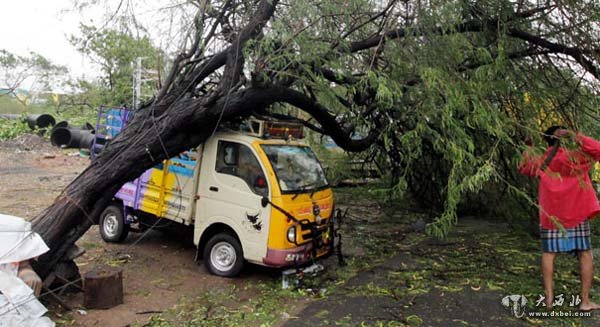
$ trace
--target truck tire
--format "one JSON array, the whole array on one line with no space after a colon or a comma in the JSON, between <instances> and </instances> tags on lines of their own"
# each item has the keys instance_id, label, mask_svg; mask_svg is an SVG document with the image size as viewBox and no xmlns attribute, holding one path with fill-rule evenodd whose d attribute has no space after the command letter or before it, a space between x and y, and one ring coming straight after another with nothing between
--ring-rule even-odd
<instances>
[{"instance_id":1,"label":"truck tire","mask_svg":"<svg viewBox=\"0 0 600 327\"><path fill-rule=\"evenodd\" d=\"M223 277L233 277L238 275L242 268L244 263L243 253L241 245L237 238L228 233L220 233L211 237L203 249L203 256L205 265L209 272L212 274Z\"/></svg>"},{"instance_id":2,"label":"truck tire","mask_svg":"<svg viewBox=\"0 0 600 327\"><path fill-rule=\"evenodd\" d=\"M123 212L121 208L115 205L110 205L103 211L100 217L99 222L99 228L100 234L103 240L110 243L120 243L125 240L129 232L129 225L124 222Z\"/></svg>"}]
</instances>

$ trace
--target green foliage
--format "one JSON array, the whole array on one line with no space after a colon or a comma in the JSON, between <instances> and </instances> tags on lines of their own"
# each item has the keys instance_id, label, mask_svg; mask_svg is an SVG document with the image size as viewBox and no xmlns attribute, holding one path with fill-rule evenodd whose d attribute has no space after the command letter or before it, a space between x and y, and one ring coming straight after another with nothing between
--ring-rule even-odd
<instances>
[{"instance_id":1,"label":"green foliage","mask_svg":"<svg viewBox=\"0 0 600 327\"><path fill-rule=\"evenodd\" d=\"M485 219L481 217L466 217L460 221L461 228L448 234L444 241L435 241L423 234L409 233L400 241L392 241L398 237L389 232L394 228L401 229L416 218L414 212L403 210L402 203L388 209L390 215L369 217L368 224L359 224L356 219L368 219L363 216L347 219L347 228L353 228L351 237L346 237L346 251L350 253L353 243L358 242L367 254L356 261L364 261L382 259L385 267L392 267L387 271L380 266L376 269L360 267L362 271L377 271L381 281L376 284L365 284L346 289L348 296L390 296L397 300L406 299L409 304L402 309L403 316L410 315L414 297L421 294L442 292L448 297L466 292L493 292L499 303L503 295L520 294L527 296L529 310L541 310L535 307L535 302L544 291L538 274L530 272L539 270L539 239L522 229L511 228L495 219ZM579 294L580 283L575 272L579 267L577 259L567 255L558 255L556 261L555 294L563 293L567 297ZM336 192L338 201L352 203L359 209L364 206L360 194L367 193L365 189L341 189ZM550 326L579 326L586 318L558 318L550 320L528 322ZM592 242L596 242L600 235L600 220L592 220ZM399 264L392 265L385 259L391 256L403 257ZM507 311L506 315L498 318L510 325L511 314ZM485 297L473 295L474 302ZM566 305L565 310L574 310ZM357 265L352 260L349 265ZM426 297L417 302L426 301Z\"/></svg>"},{"instance_id":2,"label":"green foliage","mask_svg":"<svg viewBox=\"0 0 600 327\"><path fill-rule=\"evenodd\" d=\"M329 149L323 145L319 134L313 133L308 133L308 140L313 150L316 154L325 170L327 179L330 185L336 185L345 180L358 177L352 170L351 159L354 157L344 152L339 148Z\"/></svg>"},{"instance_id":3,"label":"green foliage","mask_svg":"<svg viewBox=\"0 0 600 327\"><path fill-rule=\"evenodd\" d=\"M134 65L137 58L142 57L142 70L153 70L160 73L164 66L164 56L160 50L155 47L147 36L134 36L129 30L105 29L99 29L94 26L80 24L81 36L71 36L70 41L77 49L99 65L102 74L98 85L85 81L78 81L76 86L80 90L80 94L87 94L95 100L105 105L120 106L131 103L132 99ZM143 83L142 93L147 99L156 92L157 84Z\"/></svg>"},{"instance_id":4,"label":"green foliage","mask_svg":"<svg viewBox=\"0 0 600 327\"><path fill-rule=\"evenodd\" d=\"M28 104L28 99L20 94L23 90L19 89L27 86L28 92L53 89L67 73L67 68L53 63L48 59L37 53L31 52L24 56L14 54L4 49L0 49L0 96L15 96L24 104ZM27 83L27 85L22 84Z\"/></svg>"},{"instance_id":5,"label":"green foliage","mask_svg":"<svg viewBox=\"0 0 600 327\"><path fill-rule=\"evenodd\" d=\"M30 128L28 126L24 121L18 120L9 120L0 118L0 141L11 139L26 133L30 132Z\"/></svg>"},{"instance_id":6,"label":"green foliage","mask_svg":"<svg viewBox=\"0 0 600 327\"><path fill-rule=\"evenodd\" d=\"M326 170L326 174L328 182L332 185L338 185L345 180L359 177L356 173L352 171L351 156L347 154L343 153L331 153L326 155L318 155L321 161Z\"/></svg>"},{"instance_id":7,"label":"green foliage","mask_svg":"<svg viewBox=\"0 0 600 327\"><path fill-rule=\"evenodd\" d=\"M49 102L41 104L31 104L26 106L22 102L17 100L12 96L0 97L0 114L17 114L25 117L31 114L39 114L43 113L52 115L57 122L63 121L67 121L73 126L83 126L86 122L95 125L97 114L97 107L93 107L85 105L81 106L69 105L62 103L56 105ZM39 131L32 131L24 121L20 120L16 120L0 119L0 140L12 139L21 135L28 133L39 133Z\"/></svg>"},{"instance_id":8,"label":"green foliage","mask_svg":"<svg viewBox=\"0 0 600 327\"><path fill-rule=\"evenodd\" d=\"M57 116L60 121L64 120L69 122L73 126L82 126L89 123L95 126L98 114L98 108L88 108L85 107L81 108L57 111Z\"/></svg>"},{"instance_id":9,"label":"green foliage","mask_svg":"<svg viewBox=\"0 0 600 327\"><path fill-rule=\"evenodd\" d=\"M439 216L427 226L432 235L443 237L456 222L457 213L469 197L493 187L498 192L485 194L487 203L499 203L495 206L478 203L492 211L518 213L525 217L529 212L520 208L499 208L502 204L513 205L514 201L501 201L502 196L519 197L518 193L501 191L509 185L521 190L527 190L522 179L515 177L522 141L527 134L535 137L537 146L543 146L538 134L554 120L584 131L597 130L598 120L590 121L589 115L598 117L598 94L593 84L583 83L578 71L568 69L539 57L536 62L527 56L515 60L516 55L530 48L529 44L509 36L505 32L508 27L517 27L538 34L529 21L515 16L516 11L525 9L507 2L479 1L475 4L465 1L440 1L411 9L397 4L396 11L408 16L414 15L416 23L406 25L405 36L392 41L381 42L376 48L354 53L346 53L352 42L398 27L402 14L370 24L370 16L360 13L380 11L381 5L375 1L358 0L346 1L294 1L274 20L271 31L261 40L248 46L245 53L269 68L256 73L266 80L293 74L297 79L294 85L298 90L306 90L341 121L358 131L381 130L381 142L372 148L380 166L390 172L392 185L386 189L395 199L407 192L430 208L438 210ZM476 33L457 33L457 24L471 20L489 19L499 20ZM597 5L566 1L561 4L580 14L581 24L588 24L586 15L599 9ZM314 66L330 68L339 78L348 76L353 82L334 82L315 71ZM368 110L375 110L388 124L377 126L363 114ZM554 28L547 15L533 18L545 29ZM582 37L578 29L560 30L565 39ZM355 100L365 94L375 94L371 102L361 105ZM342 39L338 37L350 29L349 37ZM430 32L442 29L448 33Z\"/></svg>"},{"instance_id":10,"label":"green foliage","mask_svg":"<svg viewBox=\"0 0 600 327\"><path fill-rule=\"evenodd\" d=\"M95 82L91 82L83 80L70 81L69 86L74 92L61 97L59 102L56 107L55 110L62 120L66 120L71 122L75 125L81 125L87 122L94 124L97 117L97 111L100 105L110 105L111 102L105 97L109 96L110 91L104 87Z\"/></svg>"},{"instance_id":11,"label":"green foliage","mask_svg":"<svg viewBox=\"0 0 600 327\"><path fill-rule=\"evenodd\" d=\"M155 68L160 55L147 38L136 39L128 34L107 29L98 35L92 27L82 26L83 37L79 39L74 37L70 40L80 46L80 50L96 59L101 66L106 78L98 82L93 82L82 80L70 80L65 82L64 88L71 91L67 94L62 94L55 98L49 93L40 93L56 86L66 73L66 68L54 64L39 54L31 53L27 56L19 56L0 49L0 88L5 89L0 94L0 113L23 114L47 113L53 115L57 121L66 120L73 126L81 126L87 123L95 124L97 110L100 105L118 105L131 102L132 86L132 72L131 61L140 56L147 57L143 69ZM0 127L0 140L10 139L31 131L25 124L19 121L2 120ZM47 97L46 102L36 103L30 102L32 93L39 93L38 97ZM145 94L152 94L154 88L146 84ZM20 89L24 82L31 92ZM37 81L31 86L30 79ZM90 47L84 47L87 41Z\"/></svg>"},{"instance_id":12,"label":"green foliage","mask_svg":"<svg viewBox=\"0 0 600 327\"><path fill-rule=\"evenodd\" d=\"M378 190L393 200L411 196L438 214L426 229L433 235L444 237L455 223L459 212L467 207L483 207L494 213L526 216L530 213L522 204L529 205L530 189L515 173L525 135L533 136L537 147L543 147L538 132L556 121L585 132L597 130L599 113L598 87L588 75L561 56L529 54L541 47L509 34L514 29L545 37L551 34L555 41L571 46L582 46L595 65L598 40L597 33L590 33L600 10L598 3L567 0L549 2L543 11L536 2L460 1L436 1L432 2L351 0L303 0L279 4L273 17L259 36L246 42L243 49L245 77L252 76L252 81L245 85L276 82L302 92L325 108L356 137L364 136L373 130L379 132L379 141L367 152L391 184ZM162 59L146 37L134 37L128 28L104 29L81 25L81 36L71 38L72 43L101 66L103 77L99 84L80 85L81 95L89 95L90 102L119 105L130 101L131 63L138 55L151 58L144 61L146 69ZM211 46L201 45L200 52L220 51L252 17L253 7L249 2L242 2L227 11ZM195 25L204 32L215 14L199 15ZM210 89L217 85L220 74L217 70L199 89ZM332 174L344 179L349 168L334 162ZM398 38L390 39L372 37L396 30ZM354 51L365 40L375 40L376 44ZM569 27L561 23L562 15L568 15ZM465 33L465 27L473 25L481 27ZM377 16L385 7L390 10ZM335 77L326 76L325 70Z\"/></svg>"}]
</instances>

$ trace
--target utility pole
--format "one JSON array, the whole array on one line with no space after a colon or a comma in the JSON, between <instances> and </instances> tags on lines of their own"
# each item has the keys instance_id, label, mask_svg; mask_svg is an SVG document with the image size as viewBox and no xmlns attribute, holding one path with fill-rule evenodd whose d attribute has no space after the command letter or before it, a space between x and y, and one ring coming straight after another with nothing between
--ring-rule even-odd
<instances>
[{"instance_id":1,"label":"utility pole","mask_svg":"<svg viewBox=\"0 0 600 327\"><path fill-rule=\"evenodd\" d=\"M149 58L147 57L137 57L132 64L133 68L133 97L132 102L134 109L138 109L140 106L143 98L146 96L146 98L153 95L158 88L159 82L158 80L160 76L158 69L144 69L142 65L142 60ZM155 85L155 90L150 94L148 94L149 89L147 87L145 88L147 93L143 95L143 84L149 82L153 82Z\"/></svg>"},{"instance_id":2,"label":"utility pole","mask_svg":"<svg viewBox=\"0 0 600 327\"><path fill-rule=\"evenodd\" d=\"M133 77L133 100L132 102L134 106L134 109L138 109L140 105L141 101L141 86L142 82L141 78L142 70L142 61L143 57L137 57L135 63L135 67Z\"/></svg>"}]
</instances>

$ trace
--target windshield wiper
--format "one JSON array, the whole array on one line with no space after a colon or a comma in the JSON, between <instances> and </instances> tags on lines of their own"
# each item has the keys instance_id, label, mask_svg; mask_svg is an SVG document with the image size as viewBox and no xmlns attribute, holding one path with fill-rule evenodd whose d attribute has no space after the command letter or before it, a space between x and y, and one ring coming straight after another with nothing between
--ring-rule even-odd
<instances>
[{"instance_id":1,"label":"windshield wiper","mask_svg":"<svg viewBox=\"0 0 600 327\"><path fill-rule=\"evenodd\" d=\"M294 197L293 195L292 200L295 200L298 196L306 191L306 186L301 187L298 191L298 193L294 194Z\"/></svg>"},{"instance_id":2,"label":"windshield wiper","mask_svg":"<svg viewBox=\"0 0 600 327\"><path fill-rule=\"evenodd\" d=\"M295 200L300 194L304 193L311 187L316 185L316 183L310 183L312 184L307 184L299 188L299 192L295 194L292 198L292 200ZM311 198L311 200L314 193L314 190L310 195Z\"/></svg>"}]
</instances>

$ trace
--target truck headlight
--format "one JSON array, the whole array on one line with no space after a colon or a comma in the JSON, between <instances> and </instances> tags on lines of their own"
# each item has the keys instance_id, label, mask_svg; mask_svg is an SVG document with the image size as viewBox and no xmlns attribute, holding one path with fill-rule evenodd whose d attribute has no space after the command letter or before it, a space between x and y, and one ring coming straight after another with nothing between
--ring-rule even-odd
<instances>
[{"instance_id":1,"label":"truck headlight","mask_svg":"<svg viewBox=\"0 0 600 327\"><path fill-rule=\"evenodd\" d=\"M287 238L289 242L294 243L295 243L296 239L296 228L295 226L291 226L287 231Z\"/></svg>"}]
</instances>

